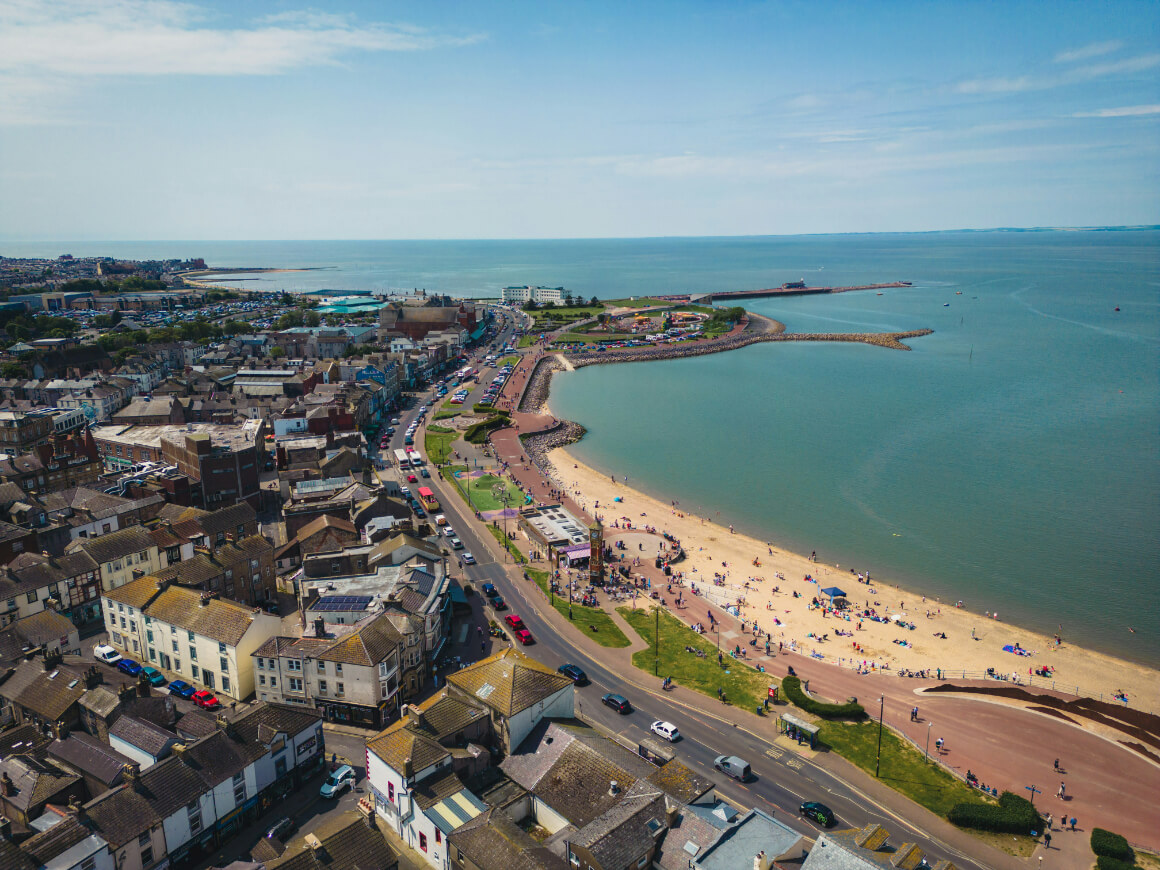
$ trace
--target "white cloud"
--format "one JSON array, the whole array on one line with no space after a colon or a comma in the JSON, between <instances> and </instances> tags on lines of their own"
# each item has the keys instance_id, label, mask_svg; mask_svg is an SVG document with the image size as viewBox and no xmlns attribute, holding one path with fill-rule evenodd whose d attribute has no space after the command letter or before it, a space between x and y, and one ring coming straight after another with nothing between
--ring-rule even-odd
<instances>
[{"instance_id":1,"label":"white cloud","mask_svg":"<svg viewBox=\"0 0 1160 870\"><path fill-rule=\"evenodd\" d=\"M977 79L961 82L955 86L956 92L964 94L977 94L1010 93L1036 89L1046 86L1027 76L1015 78L999 78Z\"/></svg>"},{"instance_id":2,"label":"white cloud","mask_svg":"<svg viewBox=\"0 0 1160 870\"><path fill-rule=\"evenodd\" d=\"M1072 50L1060 52L1053 60L1057 63L1069 63L1105 55L1116 51L1122 47L1122 42L1117 40L1092 43Z\"/></svg>"},{"instance_id":3,"label":"white cloud","mask_svg":"<svg viewBox=\"0 0 1160 870\"><path fill-rule=\"evenodd\" d=\"M360 24L348 17L310 10L291 11L269 16L247 27L217 28L207 25L206 13L194 4L161 0L0 0L0 73L21 84L17 91L37 86L59 88L92 76L205 75L209 76L272 75L303 67L333 64L352 52L405 52L466 45L481 41L483 35L449 36L405 24L381 23Z\"/></svg>"},{"instance_id":4,"label":"white cloud","mask_svg":"<svg viewBox=\"0 0 1160 870\"><path fill-rule=\"evenodd\" d=\"M971 95L1013 93L1036 90L1043 90L1108 77L1145 71L1160 66L1160 54L1150 54L1115 61L1072 68L1066 72L1045 76L1033 76L1027 75L1011 78L1000 77L974 79L960 82L952 88L958 93Z\"/></svg>"},{"instance_id":5,"label":"white cloud","mask_svg":"<svg viewBox=\"0 0 1160 870\"><path fill-rule=\"evenodd\" d=\"M1088 112L1076 112L1071 116L1078 118L1110 118L1143 116L1160 114L1160 104L1142 105L1102 109Z\"/></svg>"},{"instance_id":6,"label":"white cloud","mask_svg":"<svg viewBox=\"0 0 1160 870\"><path fill-rule=\"evenodd\" d=\"M1076 69L1077 77L1088 79L1124 73L1138 72L1153 68L1160 64L1160 54L1153 54L1083 67Z\"/></svg>"}]
</instances>

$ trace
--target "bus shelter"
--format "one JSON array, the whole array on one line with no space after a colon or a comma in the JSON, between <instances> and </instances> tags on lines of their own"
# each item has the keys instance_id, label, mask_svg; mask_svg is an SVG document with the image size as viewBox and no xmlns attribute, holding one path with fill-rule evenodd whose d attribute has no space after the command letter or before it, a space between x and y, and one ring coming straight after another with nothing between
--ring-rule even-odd
<instances>
[{"instance_id":1,"label":"bus shelter","mask_svg":"<svg viewBox=\"0 0 1160 870\"><path fill-rule=\"evenodd\" d=\"M811 749L816 748L817 736L819 731L818 727L807 722L789 713L783 713L779 718L778 723L779 731L800 743L804 740L808 740Z\"/></svg>"}]
</instances>

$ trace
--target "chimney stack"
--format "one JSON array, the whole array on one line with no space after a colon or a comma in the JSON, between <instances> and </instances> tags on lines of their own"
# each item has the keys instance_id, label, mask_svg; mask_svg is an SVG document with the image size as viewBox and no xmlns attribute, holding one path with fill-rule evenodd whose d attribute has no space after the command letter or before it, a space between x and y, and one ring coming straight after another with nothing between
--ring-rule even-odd
<instances>
[{"instance_id":1,"label":"chimney stack","mask_svg":"<svg viewBox=\"0 0 1160 870\"><path fill-rule=\"evenodd\" d=\"M322 618L316 618L314 621L315 636L319 638L325 638L326 632L325 620Z\"/></svg>"},{"instance_id":2,"label":"chimney stack","mask_svg":"<svg viewBox=\"0 0 1160 870\"><path fill-rule=\"evenodd\" d=\"M363 817L364 822L369 829L376 830L376 812L373 801L363 796L358 803L358 811Z\"/></svg>"},{"instance_id":3,"label":"chimney stack","mask_svg":"<svg viewBox=\"0 0 1160 870\"><path fill-rule=\"evenodd\" d=\"M15 786L6 770L0 776L0 795L7 797L12 797L15 793Z\"/></svg>"},{"instance_id":4,"label":"chimney stack","mask_svg":"<svg viewBox=\"0 0 1160 870\"><path fill-rule=\"evenodd\" d=\"M610 783L609 792L608 792L610 796L616 796L619 791L619 786L617 780L611 780Z\"/></svg>"},{"instance_id":5,"label":"chimney stack","mask_svg":"<svg viewBox=\"0 0 1160 870\"><path fill-rule=\"evenodd\" d=\"M315 834L309 833L304 838L307 845L308 845L312 852L317 853L322 850L322 844Z\"/></svg>"},{"instance_id":6,"label":"chimney stack","mask_svg":"<svg viewBox=\"0 0 1160 870\"><path fill-rule=\"evenodd\" d=\"M11 820L6 816L0 815L0 841L8 841L11 837Z\"/></svg>"}]
</instances>

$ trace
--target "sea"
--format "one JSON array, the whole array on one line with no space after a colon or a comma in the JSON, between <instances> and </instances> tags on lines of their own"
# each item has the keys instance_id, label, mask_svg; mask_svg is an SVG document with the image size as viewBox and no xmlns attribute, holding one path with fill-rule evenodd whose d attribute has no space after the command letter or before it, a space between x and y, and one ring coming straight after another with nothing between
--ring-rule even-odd
<instances>
[{"instance_id":1,"label":"sea","mask_svg":"<svg viewBox=\"0 0 1160 870\"><path fill-rule=\"evenodd\" d=\"M582 460L649 493L787 549L817 553L820 561L880 577L949 607L958 602L975 611L1154 667L1160 666L1160 231L1013 231L775 237L533 241L105 242L0 243L6 256L106 255L130 258L204 257L212 266L306 268L310 271L227 276L224 284L294 291L411 290L493 298L505 284L545 284L600 298L774 287L790 280L829 286L909 280L906 288L748 301L747 306L800 332L935 330L904 352L857 344L785 342L683 360L589 367L554 379L552 412L584 424L589 434L573 448Z\"/></svg>"}]
</instances>

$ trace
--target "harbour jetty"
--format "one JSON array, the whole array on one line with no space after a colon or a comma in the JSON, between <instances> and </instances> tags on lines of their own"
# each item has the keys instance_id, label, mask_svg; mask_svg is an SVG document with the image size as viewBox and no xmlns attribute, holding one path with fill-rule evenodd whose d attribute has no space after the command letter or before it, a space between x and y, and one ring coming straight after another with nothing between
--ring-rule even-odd
<instances>
[{"instance_id":1,"label":"harbour jetty","mask_svg":"<svg viewBox=\"0 0 1160 870\"><path fill-rule=\"evenodd\" d=\"M732 300L771 297L830 294L858 291L902 288L912 286L912 282L904 281L835 287L814 287L806 286L804 281L787 282L779 287L753 290L717 291L706 293L657 297L667 300L697 302L728 302Z\"/></svg>"}]
</instances>

